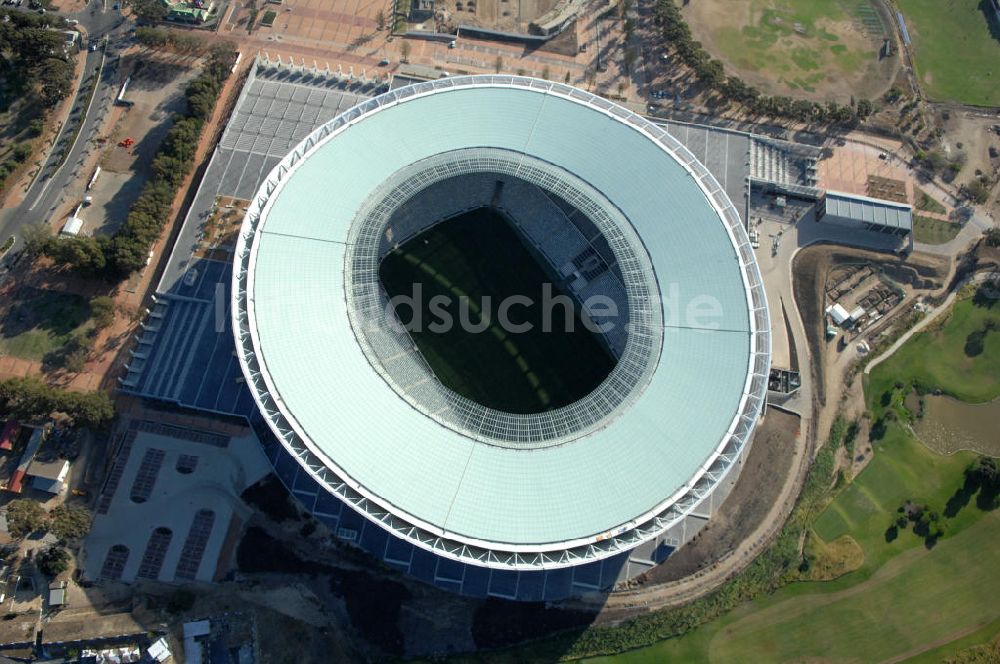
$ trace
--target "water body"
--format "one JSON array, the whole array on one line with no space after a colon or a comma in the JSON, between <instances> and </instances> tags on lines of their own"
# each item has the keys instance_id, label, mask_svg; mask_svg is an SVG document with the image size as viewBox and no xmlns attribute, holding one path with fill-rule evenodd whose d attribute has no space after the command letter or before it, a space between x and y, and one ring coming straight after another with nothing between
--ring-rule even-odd
<instances>
[{"instance_id":1,"label":"water body","mask_svg":"<svg viewBox=\"0 0 1000 664\"><path fill-rule=\"evenodd\" d=\"M978 404L970 404L948 396L926 395L925 400L925 408L924 417L916 423L914 429L917 435L931 448L941 452L948 453L966 449L993 456L1000 456L1000 399Z\"/></svg>"}]
</instances>

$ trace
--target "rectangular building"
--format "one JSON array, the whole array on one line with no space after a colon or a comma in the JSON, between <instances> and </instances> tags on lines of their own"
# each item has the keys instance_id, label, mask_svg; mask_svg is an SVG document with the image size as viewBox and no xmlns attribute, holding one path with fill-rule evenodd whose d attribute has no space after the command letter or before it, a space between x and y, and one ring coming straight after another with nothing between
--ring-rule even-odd
<instances>
[{"instance_id":1,"label":"rectangular building","mask_svg":"<svg viewBox=\"0 0 1000 664\"><path fill-rule=\"evenodd\" d=\"M912 206L903 203L844 193L828 191L818 205L816 220L824 222L905 236L912 232Z\"/></svg>"}]
</instances>

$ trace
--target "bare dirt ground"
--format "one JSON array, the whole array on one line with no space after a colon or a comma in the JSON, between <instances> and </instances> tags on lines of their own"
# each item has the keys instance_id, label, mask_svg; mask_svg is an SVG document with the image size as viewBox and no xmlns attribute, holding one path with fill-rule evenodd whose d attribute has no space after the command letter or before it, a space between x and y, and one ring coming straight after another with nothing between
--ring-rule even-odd
<instances>
[{"instance_id":1,"label":"bare dirt ground","mask_svg":"<svg viewBox=\"0 0 1000 664\"><path fill-rule=\"evenodd\" d=\"M678 580L696 572L731 553L733 549L751 535L770 511L792 466L800 420L798 416L770 407L755 434L753 445L741 471L736 485L713 519L689 542L682 547L664 563L642 576L638 581L643 585Z\"/></svg>"},{"instance_id":2,"label":"bare dirt ground","mask_svg":"<svg viewBox=\"0 0 1000 664\"><path fill-rule=\"evenodd\" d=\"M827 387L840 381L840 375L830 375L826 368L838 351L825 341L825 291L831 269L842 265L870 262L883 270L897 282L919 287L922 291L933 292L945 287L952 268L948 260L940 257L914 253L905 261L887 254L826 244L809 246L796 254L793 264L795 295L801 317L806 331L813 364L815 395L820 405L827 405Z\"/></svg>"},{"instance_id":3,"label":"bare dirt ground","mask_svg":"<svg viewBox=\"0 0 1000 664\"><path fill-rule=\"evenodd\" d=\"M502 30L523 32L527 30L529 23L549 11L556 4L558 0L454 0L454 2L442 3L448 10L452 11L451 20L456 23L466 23L483 27Z\"/></svg>"},{"instance_id":4,"label":"bare dirt ground","mask_svg":"<svg viewBox=\"0 0 1000 664\"><path fill-rule=\"evenodd\" d=\"M877 98L891 86L898 69L898 58L877 59L876 54L880 41L860 28L855 20L818 19L815 27L839 38L836 44L849 53L871 54L855 72L836 67L832 60L816 68L809 62L799 63L803 53L809 53L808 61L814 58L823 59L827 46L822 39L814 35L809 37L792 32L782 35L767 50L768 58L755 58L745 54L736 58L724 55L732 50L730 41L747 26L755 27L762 22L762 8L750 0L705 0L685 4L684 15L696 39L700 40L713 56L722 59L728 70L766 93L792 96L822 101L832 99L842 103L854 97ZM799 85L789 85L790 81L808 79L811 90Z\"/></svg>"},{"instance_id":5,"label":"bare dirt ground","mask_svg":"<svg viewBox=\"0 0 1000 664\"><path fill-rule=\"evenodd\" d=\"M1000 135L992 128L1000 123L1000 114L994 114L968 111L959 107L950 107L946 106L939 109L939 116L946 133L942 140L943 148L952 158L963 154L966 162L957 178L958 183L965 183L978 172L989 174L995 182L1000 171L1000 157L994 158L989 157L989 148L993 147L1000 155Z\"/></svg>"}]
</instances>

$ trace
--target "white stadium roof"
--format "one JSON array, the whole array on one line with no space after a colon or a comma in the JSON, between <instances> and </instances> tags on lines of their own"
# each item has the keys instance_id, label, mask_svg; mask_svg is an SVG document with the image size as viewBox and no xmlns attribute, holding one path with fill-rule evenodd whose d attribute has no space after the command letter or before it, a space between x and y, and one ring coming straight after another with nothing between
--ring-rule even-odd
<instances>
[{"instance_id":1,"label":"white stadium roof","mask_svg":"<svg viewBox=\"0 0 1000 664\"><path fill-rule=\"evenodd\" d=\"M262 411L280 441L317 480L396 534L455 558L489 562L513 555L514 566L571 564L565 553L596 558L647 540L682 518L725 477L748 441L763 404L770 352L767 310L759 273L739 217L719 184L689 152L661 128L604 99L561 84L509 76L453 77L395 90L368 101L316 130L273 170L251 204L241 233L234 276L234 330L243 370ZM606 234L617 227L624 240L614 251L639 254L629 314L636 329L617 368L599 389L615 396L611 407L594 397L540 417L564 423L526 440L509 432L534 425L489 409L462 411L469 404L446 396L439 410L406 392L380 364L365 330L372 276L356 269L379 235L371 211L400 173L425 173L446 154L523 156L524 176L534 167L558 186L575 186L607 214ZM686 316L685 308L717 302L720 314L708 321Z\"/></svg>"}]
</instances>

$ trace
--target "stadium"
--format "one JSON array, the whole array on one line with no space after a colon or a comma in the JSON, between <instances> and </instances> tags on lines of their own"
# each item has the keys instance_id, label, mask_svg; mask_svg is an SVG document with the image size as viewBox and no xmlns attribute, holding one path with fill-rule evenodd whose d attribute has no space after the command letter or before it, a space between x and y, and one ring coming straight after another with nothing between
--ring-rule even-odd
<instances>
[{"instance_id":1,"label":"stadium","mask_svg":"<svg viewBox=\"0 0 1000 664\"><path fill-rule=\"evenodd\" d=\"M662 128L602 98L562 84L512 76L463 76L412 85L371 98L311 132L272 170L252 199L241 229L232 280L232 323L239 362L258 409L251 420L278 475L297 499L338 536L408 574L458 593L523 600L553 600L610 588L659 564L706 523L734 484L764 406L769 365L769 321L763 286L743 224L723 188L694 156ZM516 334L491 323L486 334L414 332L395 301L418 284L436 294L535 298L537 287L548 285L573 306L573 332Z\"/></svg>"}]
</instances>

